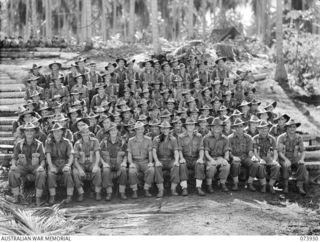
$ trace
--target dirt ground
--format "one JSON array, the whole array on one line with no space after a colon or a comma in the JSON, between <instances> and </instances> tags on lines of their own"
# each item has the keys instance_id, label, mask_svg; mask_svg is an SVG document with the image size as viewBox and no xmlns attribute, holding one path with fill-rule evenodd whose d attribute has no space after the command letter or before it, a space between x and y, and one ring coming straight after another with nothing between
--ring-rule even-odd
<instances>
[{"instance_id":1,"label":"dirt ground","mask_svg":"<svg viewBox=\"0 0 320 242\"><path fill-rule=\"evenodd\" d=\"M76 219L82 219L82 224L76 234L81 235L183 235L294 235L320 235L320 185L313 185L309 190L309 195L305 197L292 193L286 196L279 194L273 197L269 194L254 193L247 191L243 188L241 192L232 192L224 193L219 191L201 198L194 194L184 197L173 197L166 195L163 199L149 198L140 198L136 200L130 199L124 202L115 198L111 203L97 202L88 198L81 204L75 202L63 209L67 217L77 215ZM278 111L285 111L302 123L301 130L320 135L320 126L309 117L304 116L282 89L275 81L269 79L257 83L258 98L264 101L271 100L278 101ZM49 64L52 60L29 60L12 63L0 64L0 71L5 71L11 76L22 80L28 68L34 63L45 65ZM318 108L309 113L314 120L320 120ZM61 61L68 64L75 56L66 56ZM262 67L265 71L269 69Z\"/></svg>"}]
</instances>

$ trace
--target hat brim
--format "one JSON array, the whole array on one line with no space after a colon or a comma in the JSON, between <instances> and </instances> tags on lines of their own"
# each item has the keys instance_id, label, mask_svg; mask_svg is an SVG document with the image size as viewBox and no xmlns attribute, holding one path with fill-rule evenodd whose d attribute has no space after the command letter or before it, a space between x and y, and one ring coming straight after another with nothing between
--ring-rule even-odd
<instances>
[{"instance_id":1,"label":"hat brim","mask_svg":"<svg viewBox=\"0 0 320 242\"><path fill-rule=\"evenodd\" d=\"M219 58L215 60L215 64L218 64L219 61L222 60L225 62L226 62L227 58L228 57L219 57Z\"/></svg>"},{"instance_id":2,"label":"hat brim","mask_svg":"<svg viewBox=\"0 0 320 242\"><path fill-rule=\"evenodd\" d=\"M59 128L52 129L48 132L52 133L54 131L63 130L63 131L67 129L65 127L61 127Z\"/></svg>"},{"instance_id":3,"label":"hat brim","mask_svg":"<svg viewBox=\"0 0 320 242\"><path fill-rule=\"evenodd\" d=\"M53 63L52 63L48 65L49 69L52 69L52 67L55 63L56 64L60 67L58 68L61 69L62 65L61 63L55 62Z\"/></svg>"}]
</instances>

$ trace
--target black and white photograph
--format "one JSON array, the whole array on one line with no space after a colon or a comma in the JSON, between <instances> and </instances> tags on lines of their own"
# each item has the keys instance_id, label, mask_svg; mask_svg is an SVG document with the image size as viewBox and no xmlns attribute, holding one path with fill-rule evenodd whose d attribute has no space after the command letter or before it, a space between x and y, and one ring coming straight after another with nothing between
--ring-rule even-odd
<instances>
[{"instance_id":1,"label":"black and white photograph","mask_svg":"<svg viewBox=\"0 0 320 242\"><path fill-rule=\"evenodd\" d=\"M188 240L197 239L229 241L264 241L290 239L294 241L318 241L320 233L320 0L0 0L0 241L70 241L141 240L148 239Z\"/></svg>"}]
</instances>

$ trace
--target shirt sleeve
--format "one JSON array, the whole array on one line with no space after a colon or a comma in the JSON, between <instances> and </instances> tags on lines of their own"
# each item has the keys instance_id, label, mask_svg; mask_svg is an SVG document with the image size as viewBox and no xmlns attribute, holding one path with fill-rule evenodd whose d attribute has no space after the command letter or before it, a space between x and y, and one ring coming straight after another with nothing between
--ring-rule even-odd
<instances>
[{"instance_id":1,"label":"shirt sleeve","mask_svg":"<svg viewBox=\"0 0 320 242\"><path fill-rule=\"evenodd\" d=\"M100 150L100 146L98 140L96 139L94 139L94 143L93 146L94 152L99 151Z\"/></svg>"},{"instance_id":2,"label":"shirt sleeve","mask_svg":"<svg viewBox=\"0 0 320 242\"><path fill-rule=\"evenodd\" d=\"M48 153L52 153L52 146L51 141L50 143L48 139L46 140L45 149L45 153L47 154Z\"/></svg>"},{"instance_id":3,"label":"shirt sleeve","mask_svg":"<svg viewBox=\"0 0 320 242\"><path fill-rule=\"evenodd\" d=\"M159 145L159 138L157 137L155 137L153 141L152 148L157 150Z\"/></svg>"},{"instance_id":4,"label":"shirt sleeve","mask_svg":"<svg viewBox=\"0 0 320 242\"><path fill-rule=\"evenodd\" d=\"M301 136L298 136L298 144L299 152L304 152L305 150L304 143L303 145L303 140Z\"/></svg>"},{"instance_id":5,"label":"shirt sleeve","mask_svg":"<svg viewBox=\"0 0 320 242\"><path fill-rule=\"evenodd\" d=\"M132 142L130 139L128 142L127 148L127 152L132 154Z\"/></svg>"},{"instance_id":6,"label":"shirt sleeve","mask_svg":"<svg viewBox=\"0 0 320 242\"><path fill-rule=\"evenodd\" d=\"M178 143L176 138L174 136L171 141L173 150L178 150Z\"/></svg>"},{"instance_id":7,"label":"shirt sleeve","mask_svg":"<svg viewBox=\"0 0 320 242\"><path fill-rule=\"evenodd\" d=\"M203 140L203 147L204 151L210 151L210 144L208 136L207 138L206 136Z\"/></svg>"},{"instance_id":8,"label":"shirt sleeve","mask_svg":"<svg viewBox=\"0 0 320 242\"><path fill-rule=\"evenodd\" d=\"M251 151L253 151L253 142L251 137L249 135L248 137L248 149L249 153Z\"/></svg>"},{"instance_id":9,"label":"shirt sleeve","mask_svg":"<svg viewBox=\"0 0 320 242\"><path fill-rule=\"evenodd\" d=\"M226 137L225 142L224 149L224 153L231 150L230 149L229 141Z\"/></svg>"},{"instance_id":10,"label":"shirt sleeve","mask_svg":"<svg viewBox=\"0 0 320 242\"><path fill-rule=\"evenodd\" d=\"M38 151L40 155L40 162L42 162L45 158L44 148L42 143L40 143L39 150Z\"/></svg>"},{"instance_id":11,"label":"shirt sleeve","mask_svg":"<svg viewBox=\"0 0 320 242\"><path fill-rule=\"evenodd\" d=\"M18 155L20 151L20 143L17 143L14 147L13 155L13 159L17 161L18 159Z\"/></svg>"}]
</instances>

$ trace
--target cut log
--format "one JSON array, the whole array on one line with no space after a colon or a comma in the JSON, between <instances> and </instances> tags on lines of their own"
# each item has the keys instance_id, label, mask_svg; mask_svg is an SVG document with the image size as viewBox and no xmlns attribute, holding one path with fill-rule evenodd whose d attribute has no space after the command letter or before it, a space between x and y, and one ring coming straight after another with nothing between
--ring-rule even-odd
<instances>
[{"instance_id":1,"label":"cut log","mask_svg":"<svg viewBox=\"0 0 320 242\"><path fill-rule=\"evenodd\" d=\"M320 145L314 145L312 146L306 146L305 149L307 151L316 151L320 150Z\"/></svg>"},{"instance_id":2,"label":"cut log","mask_svg":"<svg viewBox=\"0 0 320 242\"><path fill-rule=\"evenodd\" d=\"M5 167L9 167L11 162L12 156L12 154L0 154L0 165Z\"/></svg>"},{"instance_id":3,"label":"cut log","mask_svg":"<svg viewBox=\"0 0 320 242\"><path fill-rule=\"evenodd\" d=\"M260 81L265 80L268 74L266 73L260 73L262 74L257 74L253 75L254 79L254 81Z\"/></svg>"},{"instance_id":4,"label":"cut log","mask_svg":"<svg viewBox=\"0 0 320 242\"><path fill-rule=\"evenodd\" d=\"M318 150L316 151L306 151L305 154L305 161L306 163L310 161L316 161L320 159L320 151Z\"/></svg>"}]
</instances>

